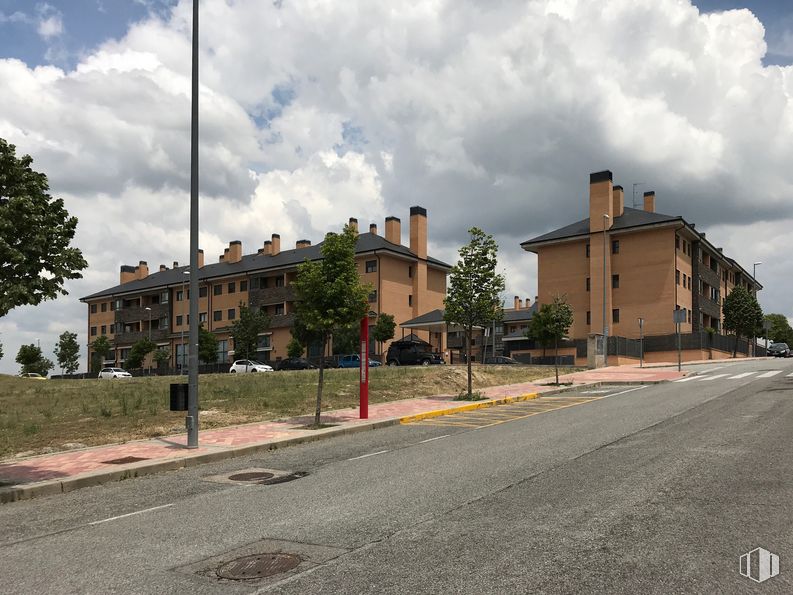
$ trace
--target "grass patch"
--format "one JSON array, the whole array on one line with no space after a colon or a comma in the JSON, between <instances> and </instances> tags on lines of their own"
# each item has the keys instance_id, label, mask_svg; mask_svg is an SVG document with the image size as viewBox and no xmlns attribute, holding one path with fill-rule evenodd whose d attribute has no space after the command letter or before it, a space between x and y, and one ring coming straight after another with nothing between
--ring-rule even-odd
<instances>
[{"instance_id":1,"label":"grass patch","mask_svg":"<svg viewBox=\"0 0 793 595\"><path fill-rule=\"evenodd\" d=\"M0 460L21 452L63 450L63 444L77 442L91 446L173 434L184 431L184 412L169 412L169 384L181 380L177 377L150 377L119 380L49 380L45 382L0 375ZM262 374L233 374L203 375L199 377L200 424L202 430L238 424L314 414L318 375L316 371L294 371ZM370 403L380 403L403 399L436 395L459 395L467 386L465 366L385 367L370 369ZM332 369L325 371L323 410L358 406L358 369ZM527 382L549 377L545 367L478 365L473 368L473 382L476 389L498 385Z\"/></svg>"}]
</instances>

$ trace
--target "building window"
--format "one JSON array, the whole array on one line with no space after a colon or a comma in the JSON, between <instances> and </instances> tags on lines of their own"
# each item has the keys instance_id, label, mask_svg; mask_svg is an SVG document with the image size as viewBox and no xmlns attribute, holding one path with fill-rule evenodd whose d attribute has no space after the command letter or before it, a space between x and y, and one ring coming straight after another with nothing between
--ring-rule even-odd
<instances>
[{"instance_id":1,"label":"building window","mask_svg":"<svg viewBox=\"0 0 793 595\"><path fill-rule=\"evenodd\" d=\"M177 302L182 301L183 301L184 295L184 294L183 290L178 290L177 289L175 298Z\"/></svg>"},{"instance_id":2,"label":"building window","mask_svg":"<svg viewBox=\"0 0 793 595\"><path fill-rule=\"evenodd\" d=\"M166 316L160 319L159 320L159 328L162 329L167 329L169 324L169 318Z\"/></svg>"},{"instance_id":3,"label":"building window","mask_svg":"<svg viewBox=\"0 0 793 595\"><path fill-rule=\"evenodd\" d=\"M106 312L107 310L107 303L105 302L104 301L101 305L101 312Z\"/></svg>"},{"instance_id":4,"label":"building window","mask_svg":"<svg viewBox=\"0 0 793 595\"><path fill-rule=\"evenodd\" d=\"M160 303L165 304L169 303L169 292L167 291L163 291L165 292L161 292L160 299Z\"/></svg>"},{"instance_id":5,"label":"building window","mask_svg":"<svg viewBox=\"0 0 793 595\"><path fill-rule=\"evenodd\" d=\"M203 313L199 313L199 324L204 323L206 323L207 319L207 313L205 312L201 312ZM189 322L189 316L188 318L188 324Z\"/></svg>"},{"instance_id":6,"label":"building window","mask_svg":"<svg viewBox=\"0 0 793 595\"><path fill-rule=\"evenodd\" d=\"M183 315L177 315L176 318L176 326L182 326L183 322Z\"/></svg>"},{"instance_id":7,"label":"building window","mask_svg":"<svg viewBox=\"0 0 793 595\"><path fill-rule=\"evenodd\" d=\"M616 324L620 322L620 310L618 309L613 309L612 312L612 322Z\"/></svg>"},{"instance_id":8,"label":"building window","mask_svg":"<svg viewBox=\"0 0 793 595\"><path fill-rule=\"evenodd\" d=\"M408 297L408 306L412 306L413 304L413 297L414 296L410 295Z\"/></svg>"},{"instance_id":9,"label":"building window","mask_svg":"<svg viewBox=\"0 0 793 595\"><path fill-rule=\"evenodd\" d=\"M376 303L377 301L377 290L373 290L373 291L369 293L368 299L369 303Z\"/></svg>"},{"instance_id":10,"label":"building window","mask_svg":"<svg viewBox=\"0 0 793 595\"><path fill-rule=\"evenodd\" d=\"M225 363L228 357L228 340L224 339L222 340L218 340L217 347L217 362Z\"/></svg>"},{"instance_id":11,"label":"building window","mask_svg":"<svg viewBox=\"0 0 793 595\"><path fill-rule=\"evenodd\" d=\"M240 292L244 292L248 290L248 281L246 280L242 280L244 281L240 281Z\"/></svg>"},{"instance_id":12,"label":"building window","mask_svg":"<svg viewBox=\"0 0 793 595\"><path fill-rule=\"evenodd\" d=\"M205 286L199 288L199 298L206 298L208 294L208 288Z\"/></svg>"},{"instance_id":13,"label":"building window","mask_svg":"<svg viewBox=\"0 0 793 595\"><path fill-rule=\"evenodd\" d=\"M614 274L616 275L612 275L612 288L615 289L619 288L620 284L620 278L618 274Z\"/></svg>"},{"instance_id":14,"label":"building window","mask_svg":"<svg viewBox=\"0 0 793 595\"><path fill-rule=\"evenodd\" d=\"M284 313L284 304L276 304L275 307L275 315L283 315Z\"/></svg>"},{"instance_id":15,"label":"building window","mask_svg":"<svg viewBox=\"0 0 793 595\"><path fill-rule=\"evenodd\" d=\"M676 235L675 238L675 246L676 250L679 250L680 248L680 240L679 236Z\"/></svg>"},{"instance_id":16,"label":"building window","mask_svg":"<svg viewBox=\"0 0 793 595\"><path fill-rule=\"evenodd\" d=\"M223 288L221 284L218 284L213 286L213 295L217 296L222 295L222 290Z\"/></svg>"},{"instance_id":17,"label":"building window","mask_svg":"<svg viewBox=\"0 0 793 595\"><path fill-rule=\"evenodd\" d=\"M676 269L675 274L675 280L677 285L680 285L680 275L681 275L680 271Z\"/></svg>"},{"instance_id":18,"label":"building window","mask_svg":"<svg viewBox=\"0 0 793 595\"><path fill-rule=\"evenodd\" d=\"M236 292L236 283L234 282L229 282L228 285L227 293L231 294Z\"/></svg>"},{"instance_id":19,"label":"building window","mask_svg":"<svg viewBox=\"0 0 793 595\"><path fill-rule=\"evenodd\" d=\"M257 341L257 350L269 350L271 347L271 335L262 335L258 336Z\"/></svg>"},{"instance_id":20,"label":"building window","mask_svg":"<svg viewBox=\"0 0 793 595\"><path fill-rule=\"evenodd\" d=\"M110 304L110 310L115 312L118 301L118 300L116 301L111 301Z\"/></svg>"},{"instance_id":21,"label":"building window","mask_svg":"<svg viewBox=\"0 0 793 595\"><path fill-rule=\"evenodd\" d=\"M620 247L619 240L612 240L611 246L612 250L612 254L619 254L619 249Z\"/></svg>"},{"instance_id":22,"label":"building window","mask_svg":"<svg viewBox=\"0 0 793 595\"><path fill-rule=\"evenodd\" d=\"M377 272L377 260L367 260L365 263L365 272L368 273L372 273Z\"/></svg>"},{"instance_id":23,"label":"building window","mask_svg":"<svg viewBox=\"0 0 793 595\"><path fill-rule=\"evenodd\" d=\"M236 309L228 309L227 314L227 319L231 321L231 320L235 320L236 316Z\"/></svg>"},{"instance_id":24,"label":"building window","mask_svg":"<svg viewBox=\"0 0 793 595\"><path fill-rule=\"evenodd\" d=\"M102 325L101 328L101 335L106 335L107 333L107 327L106 325Z\"/></svg>"},{"instance_id":25,"label":"building window","mask_svg":"<svg viewBox=\"0 0 793 595\"><path fill-rule=\"evenodd\" d=\"M686 288L687 286L687 276L684 272L683 274L683 287Z\"/></svg>"},{"instance_id":26,"label":"building window","mask_svg":"<svg viewBox=\"0 0 793 595\"><path fill-rule=\"evenodd\" d=\"M586 279L586 291L589 292L591 288L590 278L588 276Z\"/></svg>"},{"instance_id":27,"label":"building window","mask_svg":"<svg viewBox=\"0 0 793 595\"><path fill-rule=\"evenodd\" d=\"M586 314L586 323L588 326L591 325L591 311L587 311Z\"/></svg>"},{"instance_id":28,"label":"building window","mask_svg":"<svg viewBox=\"0 0 793 595\"><path fill-rule=\"evenodd\" d=\"M97 305L95 304L91 304L90 307L90 312L93 314L97 313Z\"/></svg>"},{"instance_id":29,"label":"building window","mask_svg":"<svg viewBox=\"0 0 793 595\"><path fill-rule=\"evenodd\" d=\"M213 314L213 321L218 322L218 321L222 321L222 311L214 311Z\"/></svg>"},{"instance_id":30,"label":"building window","mask_svg":"<svg viewBox=\"0 0 793 595\"><path fill-rule=\"evenodd\" d=\"M408 278L412 278L413 276L413 268L412 266L408 266Z\"/></svg>"},{"instance_id":31,"label":"building window","mask_svg":"<svg viewBox=\"0 0 793 595\"><path fill-rule=\"evenodd\" d=\"M585 250L586 258L590 258L590 244L588 243L586 243Z\"/></svg>"},{"instance_id":32,"label":"building window","mask_svg":"<svg viewBox=\"0 0 793 595\"><path fill-rule=\"evenodd\" d=\"M283 287L284 285L284 277L282 276L280 276L275 278L275 287Z\"/></svg>"},{"instance_id":33,"label":"building window","mask_svg":"<svg viewBox=\"0 0 793 595\"><path fill-rule=\"evenodd\" d=\"M687 322L690 323L691 323L691 313L690 309L687 313Z\"/></svg>"},{"instance_id":34,"label":"building window","mask_svg":"<svg viewBox=\"0 0 793 595\"><path fill-rule=\"evenodd\" d=\"M96 326L92 326L90 329L90 335L92 336L96 336L97 334L97 328Z\"/></svg>"}]
</instances>

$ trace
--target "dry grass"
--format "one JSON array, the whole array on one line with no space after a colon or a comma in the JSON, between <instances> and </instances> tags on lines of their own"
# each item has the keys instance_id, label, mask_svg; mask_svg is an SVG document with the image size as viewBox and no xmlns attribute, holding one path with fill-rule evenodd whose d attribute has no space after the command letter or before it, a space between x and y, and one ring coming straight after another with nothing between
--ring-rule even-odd
<instances>
[{"instance_id":1,"label":"dry grass","mask_svg":"<svg viewBox=\"0 0 793 595\"><path fill-rule=\"evenodd\" d=\"M169 384L177 380L173 377L159 377L107 380L40 381L0 375L0 459L20 453L32 454L153 437L182 432L184 428L184 412L169 412ZM202 375L198 381L202 429L295 416L313 412L316 396L317 373L313 371L239 375ZM457 366L379 368L370 370L370 403L441 394L458 395L466 386L466 368ZM328 410L358 405L358 370L326 370L323 406ZM476 366L473 371L475 388L530 381L552 375L548 368L508 366Z\"/></svg>"}]
</instances>

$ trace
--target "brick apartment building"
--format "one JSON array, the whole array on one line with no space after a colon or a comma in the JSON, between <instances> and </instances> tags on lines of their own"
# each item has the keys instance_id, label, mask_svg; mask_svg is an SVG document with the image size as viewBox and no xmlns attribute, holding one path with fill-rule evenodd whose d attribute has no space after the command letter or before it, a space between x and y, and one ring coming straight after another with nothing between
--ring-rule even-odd
<instances>
[{"instance_id":1,"label":"brick apartment building","mask_svg":"<svg viewBox=\"0 0 793 595\"><path fill-rule=\"evenodd\" d=\"M203 250L199 252L199 317L204 327L214 333L218 341L218 362L226 362L234 358L230 327L239 314L240 304L266 311L271 320L270 328L260 336L257 354L250 356L263 361L275 361L285 358L294 318L294 290L291 285L297 275L297 266L306 260L321 259L321 243L313 246L309 240L298 240L294 249L281 251L280 234L273 234L256 253L244 255L241 241L232 241L215 263L204 264ZM189 333L189 267L174 262L171 268L161 264L158 271L150 273L146 262L142 261L136 266L120 266L120 284L82 298L88 309L88 357L89 369L93 352L92 344L100 336L106 335L114 349L106 365L122 366L133 343L149 336L161 348L167 348L171 354L171 367L187 364L186 346ZM369 297L370 312L392 314L397 324L443 306L449 265L427 255L427 211L417 206L410 209L409 246L401 245L401 220L395 217L385 219L385 236L378 235L377 226L371 223L368 233L359 233L356 244L356 261L362 281L374 287ZM423 331L420 338L436 343L444 339ZM351 218L349 223L357 230L357 219Z\"/></svg>"},{"instance_id":2,"label":"brick apartment building","mask_svg":"<svg viewBox=\"0 0 793 595\"><path fill-rule=\"evenodd\" d=\"M579 340L603 333L604 277L606 322L609 336L636 339L640 333L638 319L643 319L643 336L661 336L674 334L673 310L684 310L686 322L681 325L681 333L696 334L710 327L718 334L723 331L722 303L735 286L743 285L754 295L762 287L750 274L682 217L657 213L655 192L644 192L644 209L625 207L623 187L613 185L611 171L603 171L590 174L589 197L589 217L524 242L520 246L538 256L538 299L540 304L549 303L555 295L564 295L573 308L574 322L570 330L570 338ZM687 350L686 359L726 356L721 352L714 354L712 349ZM648 360L668 359L670 354L658 351L647 353Z\"/></svg>"}]
</instances>

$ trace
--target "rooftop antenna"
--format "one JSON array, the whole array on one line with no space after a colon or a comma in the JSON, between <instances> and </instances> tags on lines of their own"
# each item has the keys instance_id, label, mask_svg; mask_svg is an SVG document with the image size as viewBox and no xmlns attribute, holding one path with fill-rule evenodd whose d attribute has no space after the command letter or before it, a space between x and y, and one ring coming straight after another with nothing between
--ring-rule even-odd
<instances>
[{"instance_id":1,"label":"rooftop antenna","mask_svg":"<svg viewBox=\"0 0 793 595\"><path fill-rule=\"evenodd\" d=\"M632 184L633 188L632 195L632 202L633 208L637 208L636 192L637 186L645 185L644 181L639 183L634 183Z\"/></svg>"}]
</instances>

